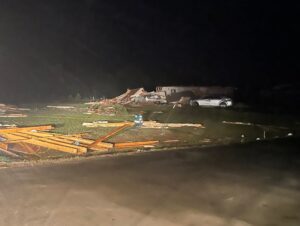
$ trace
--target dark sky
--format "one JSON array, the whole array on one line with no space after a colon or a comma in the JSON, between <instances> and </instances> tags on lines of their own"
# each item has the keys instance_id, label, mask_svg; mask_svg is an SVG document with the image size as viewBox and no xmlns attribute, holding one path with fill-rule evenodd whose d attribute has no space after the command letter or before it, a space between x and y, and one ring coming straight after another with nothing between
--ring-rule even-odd
<instances>
[{"instance_id":1,"label":"dark sky","mask_svg":"<svg viewBox=\"0 0 300 226\"><path fill-rule=\"evenodd\" d=\"M280 4L273 1L185 1L102 0L53 0L49 1L33 0L0 0L0 101L26 101L61 98L79 92L84 96L93 95L115 95L127 88L142 87L152 89L157 85L227 85L241 87L259 87L270 86L281 83L296 82L299 71L299 52L297 46L299 40L298 7L285 1Z\"/></svg>"}]
</instances>

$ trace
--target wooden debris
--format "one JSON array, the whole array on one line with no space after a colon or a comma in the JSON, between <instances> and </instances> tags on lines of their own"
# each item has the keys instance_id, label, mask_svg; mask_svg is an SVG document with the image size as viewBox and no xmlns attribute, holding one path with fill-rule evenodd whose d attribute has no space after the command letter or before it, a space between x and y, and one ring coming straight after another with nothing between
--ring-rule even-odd
<instances>
[{"instance_id":1,"label":"wooden debris","mask_svg":"<svg viewBox=\"0 0 300 226\"><path fill-rule=\"evenodd\" d=\"M108 134L104 136L100 137L93 142L93 143L88 146L91 147L92 147L108 139L118 133L126 128L132 126L129 124L124 124L124 125L114 130Z\"/></svg>"},{"instance_id":2,"label":"wooden debris","mask_svg":"<svg viewBox=\"0 0 300 226\"><path fill-rule=\"evenodd\" d=\"M8 128L17 127L16 124L1 124L0 122L0 129L3 128Z\"/></svg>"},{"instance_id":3,"label":"wooden debris","mask_svg":"<svg viewBox=\"0 0 300 226\"><path fill-rule=\"evenodd\" d=\"M164 143L172 143L179 142L179 140L168 140L164 141Z\"/></svg>"},{"instance_id":4,"label":"wooden debris","mask_svg":"<svg viewBox=\"0 0 300 226\"><path fill-rule=\"evenodd\" d=\"M82 125L86 127L92 128L101 127L120 127L126 125L132 126L135 124L132 122L118 122L110 123L107 121L95 121L97 122L87 123L83 123Z\"/></svg>"},{"instance_id":5,"label":"wooden debris","mask_svg":"<svg viewBox=\"0 0 300 226\"><path fill-rule=\"evenodd\" d=\"M205 128L202 124L186 123L161 123L154 121L144 121L142 127L143 128L173 128L188 127ZM124 122L110 123L105 121L101 121L99 122L85 123L81 124L86 127L92 127L90 128L100 127L119 127L124 125L128 125L132 126L135 124L132 122Z\"/></svg>"},{"instance_id":6,"label":"wooden debris","mask_svg":"<svg viewBox=\"0 0 300 226\"><path fill-rule=\"evenodd\" d=\"M11 117L27 117L27 115L23 114L22 115L22 111L26 111L31 109L23 108L19 108L15 106L11 105L8 105L0 103L0 117L6 117L4 118Z\"/></svg>"},{"instance_id":7,"label":"wooden debris","mask_svg":"<svg viewBox=\"0 0 300 226\"><path fill-rule=\"evenodd\" d=\"M117 148L124 148L137 147L146 146L153 145L159 143L159 141L144 141L140 142L128 142L118 143L114 144L114 147Z\"/></svg>"},{"instance_id":8,"label":"wooden debris","mask_svg":"<svg viewBox=\"0 0 300 226\"><path fill-rule=\"evenodd\" d=\"M133 126L133 123L126 122L106 135L102 136L95 140L85 139L77 135L63 135L54 133L44 132L53 129L52 125L41 126L25 127L21 127L0 129L0 150L7 154L15 157L19 156L11 151L9 145L18 146L17 152L28 154L35 154L41 147L63 152L74 154L85 154L88 150L95 151L107 151L114 148L118 149L121 148L145 147L157 144L158 141L127 142L119 143L112 143L106 142L106 140L127 128Z\"/></svg>"},{"instance_id":9,"label":"wooden debris","mask_svg":"<svg viewBox=\"0 0 300 226\"><path fill-rule=\"evenodd\" d=\"M222 121L223 124L239 125L251 126L255 126L267 128L271 128L286 129L290 129L286 127L272 125L268 125L256 124L248 122L236 122L226 121Z\"/></svg>"},{"instance_id":10,"label":"wooden debris","mask_svg":"<svg viewBox=\"0 0 300 226\"><path fill-rule=\"evenodd\" d=\"M7 133L19 132L34 131L45 131L53 129L53 126L49 125L44 125L46 126L41 126L25 127L19 127L3 129L0 129L0 134Z\"/></svg>"},{"instance_id":11,"label":"wooden debris","mask_svg":"<svg viewBox=\"0 0 300 226\"><path fill-rule=\"evenodd\" d=\"M1 118L16 118L23 117L27 117L27 115L23 114L3 114L5 115L0 115Z\"/></svg>"},{"instance_id":12,"label":"wooden debris","mask_svg":"<svg viewBox=\"0 0 300 226\"><path fill-rule=\"evenodd\" d=\"M76 107L72 106L58 106L48 105L47 108L51 108L62 109L73 109Z\"/></svg>"},{"instance_id":13,"label":"wooden debris","mask_svg":"<svg viewBox=\"0 0 300 226\"><path fill-rule=\"evenodd\" d=\"M161 123L154 121L144 121L142 128L175 128L188 127L205 128L202 124L185 123Z\"/></svg>"}]
</instances>

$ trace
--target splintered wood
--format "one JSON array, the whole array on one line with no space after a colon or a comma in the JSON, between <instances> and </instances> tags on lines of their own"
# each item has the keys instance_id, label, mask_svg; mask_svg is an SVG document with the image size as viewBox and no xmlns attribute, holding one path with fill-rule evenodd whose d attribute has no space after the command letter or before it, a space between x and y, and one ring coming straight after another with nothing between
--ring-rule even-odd
<instances>
[{"instance_id":1,"label":"splintered wood","mask_svg":"<svg viewBox=\"0 0 300 226\"><path fill-rule=\"evenodd\" d=\"M172 128L189 127L202 128L206 128L201 124L197 123L160 123L156 121L144 121L142 127L143 128L158 128L156 129L163 128ZM118 127L126 125L130 125L132 126L135 124L132 122L112 122L102 121L98 121L96 122L88 123L84 123L82 124L83 126L92 128L97 127Z\"/></svg>"},{"instance_id":2,"label":"splintered wood","mask_svg":"<svg viewBox=\"0 0 300 226\"><path fill-rule=\"evenodd\" d=\"M81 137L77 135L61 135L61 134L46 132L54 128L50 125L43 126L25 127L20 128L16 127L12 128L0 129L0 150L5 153L12 156L19 156L10 150L10 145L14 145L18 144L22 148L22 152L30 154L35 152L40 149L32 148L31 145L35 146L68 153L78 155L85 154L89 151L108 151L114 148L117 149L129 148L138 147L157 144L158 141L131 142L121 143L112 143L105 141L113 136L127 128L133 125L129 123L125 123L121 126L106 135L102 136L95 140L87 139Z\"/></svg>"},{"instance_id":3,"label":"splintered wood","mask_svg":"<svg viewBox=\"0 0 300 226\"><path fill-rule=\"evenodd\" d=\"M205 128L202 124L188 123L161 123L154 121L145 121L142 126L142 128L175 128L188 127Z\"/></svg>"}]
</instances>

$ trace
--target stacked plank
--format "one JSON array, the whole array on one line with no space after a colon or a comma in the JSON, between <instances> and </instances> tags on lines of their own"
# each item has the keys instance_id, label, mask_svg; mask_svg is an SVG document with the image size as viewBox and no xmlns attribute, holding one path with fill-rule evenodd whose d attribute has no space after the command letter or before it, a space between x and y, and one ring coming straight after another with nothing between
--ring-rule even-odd
<instances>
[{"instance_id":1,"label":"stacked plank","mask_svg":"<svg viewBox=\"0 0 300 226\"><path fill-rule=\"evenodd\" d=\"M2 141L0 143L0 149L5 152L9 154L9 145L17 143L23 143L27 144L34 145L59 151L64 152L75 154L83 154L87 152L87 145L93 142L93 140L83 139L78 137L72 136L62 135L53 133L45 132L54 128L48 125L47 126L25 127L21 128L17 128L1 129L0 132L0 136ZM23 150L29 152L31 150Z\"/></svg>"},{"instance_id":2,"label":"stacked plank","mask_svg":"<svg viewBox=\"0 0 300 226\"><path fill-rule=\"evenodd\" d=\"M0 150L5 153L11 155L15 156L14 152L10 151L10 146L15 144L19 144L22 148L24 153L32 153L36 151L32 146L36 146L53 150L68 153L79 155L85 154L89 151L107 151L114 148L120 149L121 148L128 148L137 147L156 144L158 141L133 142L119 143L111 143L107 142L108 139L127 128L133 126L130 124L126 124L115 129L109 133L104 136L102 136L95 140L83 138L79 136L75 135L65 135L54 133L48 132L54 128L50 125L30 127L14 128L0 129Z\"/></svg>"}]
</instances>

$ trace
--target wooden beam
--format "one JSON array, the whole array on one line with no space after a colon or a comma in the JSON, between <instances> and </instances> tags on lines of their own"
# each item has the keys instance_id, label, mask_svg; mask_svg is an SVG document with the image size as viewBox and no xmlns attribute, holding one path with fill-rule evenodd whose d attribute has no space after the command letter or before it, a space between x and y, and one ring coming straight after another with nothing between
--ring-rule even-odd
<instances>
[{"instance_id":1,"label":"wooden beam","mask_svg":"<svg viewBox=\"0 0 300 226\"><path fill-rule=\"evenodd\" d=\"M91 128L102 127L108 128L113 127L120 127L126 125L134 126L134 122L107 122L103 123L97 122L93 122L91 123L84 123L82 124L83 126Z\"/></svg>"},{"instance_id":2,"label":"wooden beam","mask_svg":"<svg viewBox=\"0 0 300 226\"><path fill-rule=\"evenodd\" d=\"M1 134L1 137L3 137L10 141L10 142L13 141L20 141L25 139L29 139L23 136L16 135L9 133L4 133L6 134Z\"/></svg>"},{"instance_id":3,"label":"wooden beam","mask_svg":"<svg viewBox=\"0 0 300 226\"><path fill-rule=\"evenodd\" d=\"M34 153L36 152L32 146L32 145L26 143L20 142L14 145L14 149L16 149L16 145L18 147L20 147L20 149L24 149L24 153ZM22 150L21 152L23 152Z\"/></svg>"},{"instance_id":4,"label":"wooden beam","mask_svg":"<svg viewBox=\"0 0 300 226\"><path fill-rule=\"evenodd\" d=\"M60 143L61 144L53 143L48 141L44 141L35 139L30 139L26 140L23 140L22 142L31 144L36 145L47 148L63 152L65 152L73 154L78 154L78 150L79 150L77 146L70 147L70 146L63 145Z\"/></svg>"},{"instance_id":5,"label":"wooden beam","mask_svg":"<svg viewBox=\"0 0 300 226\"><path fill-rule=\"evenodd\" d=\"M4 150L8 150L8 143L4 142L0 142L0 149Z\"/></svg>"},{"instance_id":6,"label":"wooden beam","mask_svg":"<svg viewBox=\"0 0 300 226\"><path fill-rule=\"evenodd\" d=\"M5 150L0 148L0 151L4 152L6 154L14 157L18 157L19 159L20 156L8 150Z\"/></svg>"},{"instance_id":7,"label":"wooden beam","mask_svg":"<svg viewBox=\"0 0 300 226\"><path fill-rule=\"evenodd\" d=\"M26 131L24 132L28 131L37 130L37 131L42 130L42 131L49 130L53 129L53 126L51 125L46 125L42 126L38 126L28 127L12 128L4 129L0 129L0 134L10 133L19 132Z\"/></svg>"},{"instance_id":8,"label":"wooden beam","mask_svg":"<svg viewBox=\"0 0 300 226\"><path fill-rule=\"evenodd\" d=\"M20 131L20 134L29 135L33 137L51 137L55 135L54 133L49 133L37 131L37 132L22 131L21 133Z\"/></svg>"},{"instance_id":9,"label":"wooden beam","mask_svg":"<svg viewBox=\"0 0 300 226\"><path fill-rule=\"evenodd\" d=\"M154 145L160 142L158 141L144 141L140 142L131 142L115 143L114 146L116 148L130 148L143 146L148 145Z\"/></svg>"},{"instance_id":10,"label":"wooden beam","mask_svg":"<svg viewBox=\"0 0 300 226\"><path fill-rule=\"evenodd\" d=\"M128 127L132 127L131 126L130 124L126 124L114 130L108 134L104 136L100 137L93 142L93 143L89 145L90 148L98 144L99 143L104 141L115 135L121 131Z\"/></svg>"},{"instance_id":11,"label":"wooden beam","mask_svg":"<svg viewBox=\"0 0 300 226\"><path fill-rule=\"evenodd\" d=\"M60 136L54 136L57 138L68 140L72 142L78 141L81 145L82 144L88 145L93 143L94 141L95 140L81 138L77 137L69 136L62 135Z\"/></svg>"},{"instance_id":12,"label":"wooden beam","mask_svg":"<svg viewBox=\"0 0 300 226\"><path fill-rule=\"evenodd\" d=\"M20 141L22 141L23 142L41 146L44 147L60 151L71 153L76 153L74 154L81 153L85 153L87 152L87 148L85 147L73 145L65 142L53 140L51 138L53 137L34 137L34 136L22 133L18 132L20 133L13 133L12 135L18 136L26 139Z\"/></svg>"},{"instance_id":13,"label":"wooden beam","mask_svg":"<svg viewBox=\"0 0 300 226\"><path fill-rule=\"evenodd\" d=\"M20 157L20 156L14 153L9 150L9 143L4 142L0 142L0 151L1 151L10 156L16 157Z\"/></svg>"},{"instance_id":14,"label":"wooden beam","mask_svg":"<svg viewBox=\"0 0 300 226\"><path fill-rule=\"evenodd\" d=\"M55 140L51 138L40 138L36 140L47 142L51 144L60 145L64 146L65 147L73 148L77 149L77 152L80 153L85 153L87 152L87 148L79 145L71 144L64 142Z\"/></svg>"},{"instance_id":15,"label":"wooden beam","mask_svg":"<svg viewBox=\"0 0 300 226\"><path fill-rule=\"evenodd\" d=\"M112 143L104 142L101 142L97 143L98 144L92 146L93 149L95 147L98 148L96 147L101 148L105 148L112 149L114 145Z\"/></svg>"}]
</instances>

